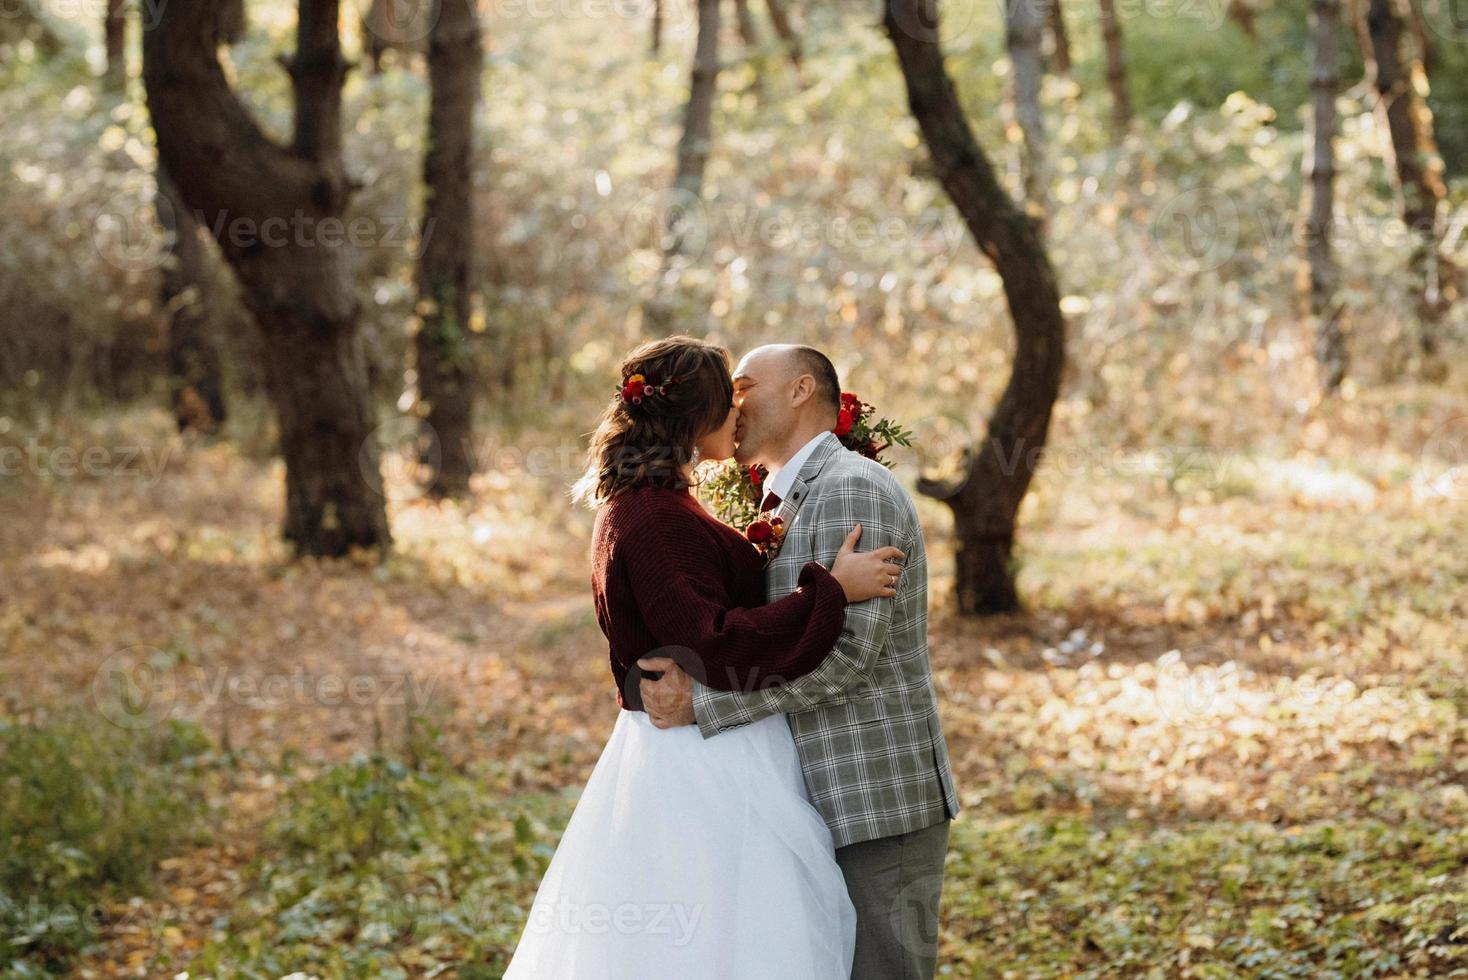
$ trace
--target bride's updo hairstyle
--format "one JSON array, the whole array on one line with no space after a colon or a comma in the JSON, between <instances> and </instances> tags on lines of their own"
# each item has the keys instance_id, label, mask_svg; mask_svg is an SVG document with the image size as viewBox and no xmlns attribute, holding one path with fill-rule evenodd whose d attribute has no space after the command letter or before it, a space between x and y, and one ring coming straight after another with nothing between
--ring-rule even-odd
<instances>
[{"instance_id":1,"label":"bride's updo hairstyle","mask_svg":"<svg viewBox=\"0 0 1468 980\"><path fill-rule=\"evenodd\" d=\"M595 508L627 490L647 485L682 490L689 485L680 469L691 460L696 440L724 424L733 402L730 353L725 349L681 334L645 344L631 351L622 362L618 386L598 421L589 446L585 472L572 489L572 498Z\"/></svg>"}]
</instances>

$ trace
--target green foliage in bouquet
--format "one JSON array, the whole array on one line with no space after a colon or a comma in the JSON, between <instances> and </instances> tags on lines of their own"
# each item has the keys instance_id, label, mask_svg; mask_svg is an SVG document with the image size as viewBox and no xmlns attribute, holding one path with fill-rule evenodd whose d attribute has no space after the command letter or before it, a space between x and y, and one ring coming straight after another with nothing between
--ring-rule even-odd
<instances>
[{"instance_id":1,"label":"green foliage in bouquet","mask_svg":"<svg viewBox=\"0 0 1468 980\"><path fill-rule=\"evenodd\" d=\"M764 495L763 483L767 475L763 467L742 465L731 459L720 463L707 465L700 471L699 495L710 511L730 526L742 530L759 517L759 505ZM883 452L894 445L911 446L912 433L893 420L877 416L875 408L851 392L842 392L837 424L832 430L845 447L890 468L892 464L882 458Z\"/></svg>"}]
</instances>

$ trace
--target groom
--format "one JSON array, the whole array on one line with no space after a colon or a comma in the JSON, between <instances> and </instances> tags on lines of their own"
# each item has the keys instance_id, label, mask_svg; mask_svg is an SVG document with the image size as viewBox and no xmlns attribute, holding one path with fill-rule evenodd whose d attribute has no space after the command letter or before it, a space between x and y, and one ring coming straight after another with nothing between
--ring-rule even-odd
<instances>
[{"instance_id":1,"label":"groom","mask_svg":"<svg viewBox=\"0 0 1468 980\"><path fill-rule=\"evenodd\" d=\"M917 980L935 975L939 900L950 820L959 810L928 661L926 631L926 561L922 531L911 499L884 466L846 450L832 432L840 406L839 377L827 356L808 346L780 345L755 348L735 371L737 461L764 465L769 472L763 509L777 507L789 530L765 577L768 601L793 592L802 565L816 559L829 567L846 535L859 522L863 551L892 544L906 553L895 596L849 605L838 644L815 671L787 683L773 676L750 692L719 692L696 683L669 658L644 658L638 666L663 673L660 680L642 679L640 692L651 719L660 728L697 724L705 738L777 713L786 713L799 752L809 798L829 826L858 920L852 980Z\"/></svg>"}]
</instances>

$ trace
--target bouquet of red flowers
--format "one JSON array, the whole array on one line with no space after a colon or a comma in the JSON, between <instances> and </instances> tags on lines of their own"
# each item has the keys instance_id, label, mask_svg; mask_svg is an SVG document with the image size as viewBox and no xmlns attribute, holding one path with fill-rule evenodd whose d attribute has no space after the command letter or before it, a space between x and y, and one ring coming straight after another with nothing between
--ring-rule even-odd
<instances>
[{"instance_id":1,"label":"bouquet of red flowers","mask_svg":"<svg viewBox=\"0 0 1468 980\"><path fill-rule=\"evenodd\" d=\"M727 524L746 533L758 547L770 541L762 525L771 525L771 520L758 509L765 492L763 485L767 474L761 466L745 467L729 459L720 465L699 484L699 493L712 512ZM842 392L837 424L832 431L846 448L890 468L892 464L882 458L883 452L894 445L911 446L912 433L893 420L877 416L875 408L850 392Z\"/></svg>"}]
</instances>

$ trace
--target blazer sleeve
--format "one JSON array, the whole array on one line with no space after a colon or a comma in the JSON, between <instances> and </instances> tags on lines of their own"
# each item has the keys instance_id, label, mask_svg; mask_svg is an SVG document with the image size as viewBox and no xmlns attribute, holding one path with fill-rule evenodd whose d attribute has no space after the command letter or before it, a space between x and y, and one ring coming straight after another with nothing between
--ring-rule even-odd
<instances>
[{"instance_id":1,"label":"blazer sleeve","mask_svg":"<svg viewBox=\"0 0 1468 980\"><path fill-rule=\"evenodd\" d=\"M681 510L651 514L637 523L633 536L621 544L631 589L650 632L660 645L646 656L666 656L676 661L694 680L718 691L736 691L778 686L810 672L831 652L842 629L846 600L841 586L824 566L812 560L801 569L798 589L775 603L754 607L731 607L734 589L708 528L697 515Z\"/></svg>"},{"instance_id":2,"label":"blazer sleeve","mask_svg":"<svg viewBox=\"0 0 1468 980\"><path fill-rule=\"evenodd\" d=\"M819 706L832 706L872 697L871 680L892 623L895 597L880 597L846 607L843 629L832 653L813 671L794 682L779 687L726 693L695 683L693 699L696 719L705 738L773 714L797 712ZM915 530L893 494L864 475L852 474L811 501L815 559L830 561L851 529L858 522L863 528L861 544L864 551L892 545L910 554Z\"/></svg>"}]
</instances>

